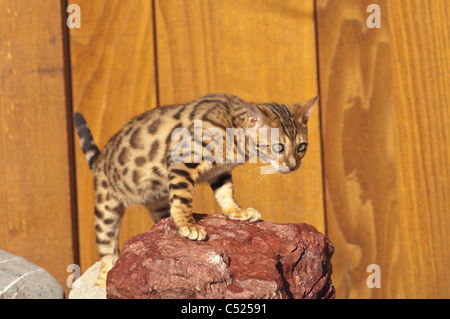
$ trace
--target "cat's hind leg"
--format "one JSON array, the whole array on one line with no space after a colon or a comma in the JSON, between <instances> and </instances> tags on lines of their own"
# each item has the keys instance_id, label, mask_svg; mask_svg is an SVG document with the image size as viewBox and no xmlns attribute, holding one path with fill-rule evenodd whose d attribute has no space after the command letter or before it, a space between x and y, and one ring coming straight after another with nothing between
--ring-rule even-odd
<instances>
[{"instance_id":1,"label":"cat's hind leg","mask_svg":"<svg viewBox=\"0 0 450 319\"><path fill-rule=\"evenodd\" d=\"M145 208L146 207L155 223L157 223L162 219L170 216L170 204L168 196L160 199L153 202L149 202L145 204Z\"/></svg>"},{"instance_id":2,"label":"cat's hind leg","mask_svg":"<svg viewBox=\"0 0 450 319\"><path fill-rule=\"evenodd\" d=\"M118 238L120 229L120 223L125 210L124 205L115 199L112 198L109 193L104 191L100 192L96 191L95 223L96 241L101 262L101 270L96 282L96 286L106 287L107 272L113 267L119 256Z\"/></svg>"}]
</instances>

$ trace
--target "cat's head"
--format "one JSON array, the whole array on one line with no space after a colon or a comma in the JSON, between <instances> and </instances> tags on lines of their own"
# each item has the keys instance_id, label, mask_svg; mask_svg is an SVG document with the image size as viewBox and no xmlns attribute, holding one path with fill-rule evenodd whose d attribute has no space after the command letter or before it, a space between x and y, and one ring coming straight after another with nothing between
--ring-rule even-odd
<instances>
[{"instance_id":1,"label":"cat's head","mask_svg":"<svg viewBox=\"0 0 450 319\"><path fill-rule=\"evenodd\" d=\"M256 144L258 151L258 155L262 160L267 162L279 172L287 174L296 170L300 167L302 158L304 157L308 146L307 129L307 124L311 114L318 100L318 96L306 101L289 105L269 104L259 104L251 103L247 105L248 127L256 130L258 139Z\"/></svg>"}]
</instances>

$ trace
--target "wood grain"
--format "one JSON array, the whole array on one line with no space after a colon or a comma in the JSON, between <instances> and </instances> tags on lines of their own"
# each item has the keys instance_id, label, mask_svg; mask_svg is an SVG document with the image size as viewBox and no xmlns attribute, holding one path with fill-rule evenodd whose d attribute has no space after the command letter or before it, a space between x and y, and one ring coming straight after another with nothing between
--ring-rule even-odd
<instances>
[{"instance_id":1,"label":"wood grain","mask_svg":"<svg viewBox=\"0 0 450 319\"><path fill-rule=\"evenodd\" d=\"M36 2L6 1L0 1L0 72L1 76L0 101L0 248L25 258L49 271L66 290L67 266L75 262L75 257L72 227L73 203L68 130L66 103L65 76L66 67L64 63L61 12L60 2L48 0Z\"/></svg>"},{"instance_id":2,"label":"wood grain","mask_svg":"<svg viewBox=\"0 0 450 319\"><path fill-rule=\"evenodd\" d=\"M79 4L82 14L82 28L70 30L73 98L74 110L79 111L85 116L98 146L102 149L111 136L134 116L156 106L155 65L152 1L142 0L124 1L78 0L69 2ZM95 242L94 221L94 197L93 178L80 148L76 144L77 192L81 266L83 271L99 259ZM125 240L135 234L143 232L152 226L153 222L143 207L129 207L123 219L119 240L121 248Z\"/></svg>"},{"instance_id":3,"label":"wood grain","mask_svg":"<svg viewBox=\"0 0 450 319\"><path fill-rule=\"evenodd\" d=\"M391 35L391 58L393 94L396 121L395 130L397 186L399 211L398 222L399 237L404 240L399 258L395 260L394 271L394 276L402 279L393 280L391 289L405 290L401 294L408 297L429 298L450 298L450 274L448 270L450 262L450 232L450 148L450 84L450 32L447 19L450 15L450 3L444 0L436 1L416 1L388 1L387 10ZM399 265L404 265L400 270L395 267ZM403 260L409 261L405 266Z\"/></svg>"},{"instance_id":4,"label":"wood grain","mask_svg":"<svg viewBox=\"0 0 450 319\"><path fill-rule=\"evenodd\" d=\"M257 165L246 164L234 173L237 200L243 205L257 208L265 219L280 222L309 222L327 234L337 248L333 258L333 281L339 298L450 298L449 251L450 161L450 32L448 26L450 3L445 0L315 0L298 1L256 0L133 0L70 0L81 6L82 28L70 30L70 48L73 107L84 114L100 147L133 116L158 105L187 102L207 93L228 92L256 102L276 101L286 104L318 95L318 79L322 104L310 122L310 148L300 171L290 175L268 176L261 180ZM98 260L93 223L94 196L92 175L77 144L71 145L72 123L68 122L68 70L66 66L61 2L49 0L23 2L2 0L0 7L0 248L24 257L48 270L66 288L66 266L77 261L74 229L78 228L80 262L83 271ZM132 235L147 230L153 223L144 208L129 208L123 222L120 244ZM208 186L196 188L195 211L211 213L220 211ZM374 2L381 6L382 29L368 29L366 7ZM381 268L381 289L369 289L366 285L368 264L378 264ZM77 228L74 224L72 147L75 147L78 218Z\"/></svg>"},{"instance_id":5,"label":"wood grain","mask_svg":"<svg viewBox=\"0 0 450 319\"><path fill-rule=\"evenodd\" d=\"M161 104L184 103L208 93L225 92L237 95L249 101L291 103L308 99L317 95L317 88L314 13L313 1L285 1L265 0L261 1L177 0L155 1L159 95ZM233 175L236 199L244 207L254 207L262 213L263 219L279 222L309 222L321 231L325 231L322 186L321 149L318 116L317 111L311 119L309 139L310 147L299 171L290 175L268 175L259 182L260 170L249 171L258 165L247 164L237 169ZM197 212L216 213L220 210L208 185L199 185L196 189L194 208Z\"/></svg>"},{"instance_id":6,"label":"wood grain","mask_svg":"<svg viewBox=\"0 0 450 319\"><path fill-rule=\"evenodd\" d=\"M449 278L447 266L450 261L447 247L449 222L448 214L450 177L448 167L449 150L443 146L449 144L448 80L449 55L448 28L444 21L449 8L446 1L332 1L317 1L317 15L320 81L323 111L322 116L327 227L327 235L337 248L333 260L333 280L339 298L408 298L449 297ZM381 6L382 29L367 29L367 5L377 3ZM368 289L366 267L371 264L378 264L381 268L381 289Z\"/></svg>"}]
</instances>

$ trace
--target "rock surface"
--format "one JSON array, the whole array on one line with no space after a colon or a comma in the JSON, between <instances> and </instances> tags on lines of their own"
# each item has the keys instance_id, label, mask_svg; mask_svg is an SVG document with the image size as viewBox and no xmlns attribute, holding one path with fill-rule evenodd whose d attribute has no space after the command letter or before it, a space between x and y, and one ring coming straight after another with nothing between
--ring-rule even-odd
<instances>
[{"instance_id":1,"label":"rock surface","mask_svg":"<svg viewBox=\"0 0 450 319\"><path fill-rule=\"evenodd\" d=\"M0 250L0 299L60 299L64 298L64 290L58 282L50 273L27 260L2 250Z\"/></svg>"},{"instance_id":2,"label":"rock surface","mask_svg":"<svg viewBox=\"0 0 450 319\"><path fill-rule=\"evenodd\" d=\"M108 274L107 283L107 298L114 298L334 298L335 291L331 281L332 266L330 260L335 248L327 238L310 225L304 224L280 224L264 221L254 223L229 220L222 215L195 215L198 224L204 226L208 233L207 241L202 242L192 241L179 235L172 220L168 218L162 220L148 231L133 237L126 242L122 254L113 268Z\"/></svg>"}]
</instances>

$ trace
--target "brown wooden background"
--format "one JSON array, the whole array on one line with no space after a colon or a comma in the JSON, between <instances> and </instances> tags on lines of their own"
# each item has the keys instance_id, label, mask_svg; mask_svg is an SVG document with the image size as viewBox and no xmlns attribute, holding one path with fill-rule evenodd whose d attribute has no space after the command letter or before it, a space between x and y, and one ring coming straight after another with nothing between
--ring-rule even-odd
<instances>
[{"instance_id":1,"label":"brown wooden background","mask_svg":"<svg viewBox=\"0 0 450 319\"><path fill-rule=\"evenodd\" d=\"M256 102L273 101L289 103L321 95L320 107L310 122L310 148L300 171L287 176L268 176L256 184L258 171L250 171L254 166L247 164L235 171L236 195L241 205L256 207L265 219L277 222L308 222L326 234L336 246L333 262L333 281L339 298L450 298L450 292L450 218L450 30L448 22L450 3L446 0L283 0L69 0L81 7L81 29L68 29L65 23L67 2L58 0L0 0L0 248L27 258L48 270L65 286L68 264L80 264L83 271L97 260L93 223L93 180L73 132L72 113L80 110L85 116L100 147L132 117L148 109L168 104L187 102L207 93L228 92ZM144 208L135 207L128 209L123 222L121 243L134 234L147 230L153 224ZM219 209L208 187L201 185L196 189L195 208L197 212L218 213ZM366 7L373 2L381 6L382 29L368 29ZM381 289L368 289L366 267L377 263L381 269Z\"/></svg>"}]
</instances>

